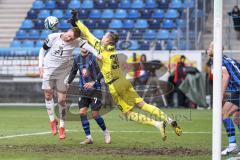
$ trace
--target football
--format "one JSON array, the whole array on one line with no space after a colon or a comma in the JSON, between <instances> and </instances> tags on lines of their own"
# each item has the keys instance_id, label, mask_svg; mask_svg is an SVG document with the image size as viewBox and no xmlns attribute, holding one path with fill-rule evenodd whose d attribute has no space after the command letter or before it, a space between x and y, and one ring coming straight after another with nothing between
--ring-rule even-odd
<instances>
[{"instance_id":1,"label":"football","mask_svg":"<svg viewBox=\"0 0 240 160\"><path fill-rule=\"evenodd\" d=\"M57 18L53 16L50 16L46 18L44 22L44 25L46 29L52 30L56 30L57 28L57 26L59 22L58 18Z\"/></svg>"}]
</instances>

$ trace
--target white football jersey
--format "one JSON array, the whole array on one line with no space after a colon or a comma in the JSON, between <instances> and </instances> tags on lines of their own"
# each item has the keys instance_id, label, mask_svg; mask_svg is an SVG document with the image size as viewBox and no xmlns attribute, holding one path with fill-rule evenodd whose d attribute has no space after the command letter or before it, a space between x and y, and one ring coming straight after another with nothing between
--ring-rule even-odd
<instances>
[{"instance_id":1,"label":"white football jersey","mask_svg":"<svg viewBox=\"0 0 240 160\"><path fill-rule=\"evenodd\" d=\"M70 66L72 66L73 54L73 50L77 47L83 46L86 42L87 41L79 38L73 41L69 42L64 42L60 37L62 33L54 33L49 35L45 42L45 44L49 47L50 47L46 54L44 58L44 69L56 70L63 70Z\"/></svg>"}]
</instances>

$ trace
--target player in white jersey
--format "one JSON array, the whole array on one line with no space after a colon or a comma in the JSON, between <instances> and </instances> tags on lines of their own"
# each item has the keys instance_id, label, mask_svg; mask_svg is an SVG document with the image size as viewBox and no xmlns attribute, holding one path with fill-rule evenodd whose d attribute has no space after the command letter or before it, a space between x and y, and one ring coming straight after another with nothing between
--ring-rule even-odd
<instances>
[{"instance_id":1,"label":"player in white jersey","mask_svg":"<svg viewBox=\"0 0 240 160\"><path fill-rule=\"evenodd\" d=\"M53 99L54 89L57 93L58 98L59 114L60 121L59 130L59 139L63 139L66 137L65 132L64 122L66 117L66 94L67 88L64 82L65 79L69 73L72 67L73 61L73 50L77 47L82 47L92 52L96 52L96 50L91 47L86 41L80 38L81 33L78 28L71 28L67 32L57 33L50 34L44 43L42 48L40 49L39 56L39 73L42 80L42 88L44 91L45 100L46 106L50 121L50 125L52 129L52 134L55 135L57 134L57 126L58 122L55 118L54 109L54 101Z\"/></svg>"}]
</instances>

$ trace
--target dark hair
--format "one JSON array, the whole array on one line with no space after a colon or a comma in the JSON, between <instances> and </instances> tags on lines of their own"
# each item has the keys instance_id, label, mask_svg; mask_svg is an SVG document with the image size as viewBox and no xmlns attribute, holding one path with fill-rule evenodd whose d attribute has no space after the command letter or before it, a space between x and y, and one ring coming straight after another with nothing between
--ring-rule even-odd
<instances>
[{"instance_id":1,"label":"dark hair","mask_svg":"<svg viewBox=\"0 0 240 160\"><path fill-rule=\"evenodd\" d=\"M81 36L81 32L79 28L75 27L73 29L72 27L73 34L74 32L74 37L77 38L79 38Z\"/></svg>"},{"instance_id":2,"label":"dark hair","mask_svg":"<svg viewBox=\"0 0 240 160\"><path fill-rule=\"evenodd\" d=\"M147 60L147 58L145 54L142 54L141 57L141 62L146 62Z\"/></svg>"},{"instance_id":3,"label":"dark hair","mask_svg":"<svg viewBox=\"0 0 240 160\"><path fill-rule=\"evenodd\" d=\"M185 59L187 58L183 55L181 55L180 59Z\"/></svg>"},{"instance_id":4,"label":"dark hair","mask_svg":"<svg viewBox=\"0 0 240 160\"><path fill-rule=\"evenodd\" d=\"M119 37L116 33L115 33L111 31L107 33L109 33L110 40L109 44L112 45L116 45L117 41L118 43Z\"/></svg>"}]
</instances>

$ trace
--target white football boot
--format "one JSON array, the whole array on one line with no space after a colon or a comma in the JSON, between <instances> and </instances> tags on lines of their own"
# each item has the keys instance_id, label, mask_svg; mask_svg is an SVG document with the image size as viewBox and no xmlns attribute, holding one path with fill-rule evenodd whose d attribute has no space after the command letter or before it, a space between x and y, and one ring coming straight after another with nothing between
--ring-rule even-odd
<instances>
[{"instance_id":1,"label":"white football boot","mask_svg":"<svg viewBox=\"0 0 240 160\"><path fill-rule=\"evenodd\" d=\"M220 153L222 154L220 155L227 155L231 153L237 153L238 151L238 147L236 143L230 143L228 147Z\"/></svg>"}]
</instances>

